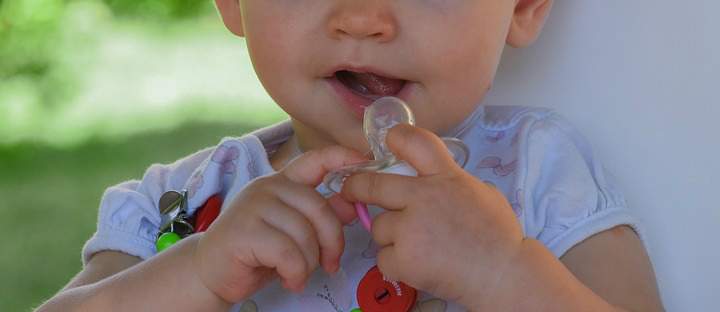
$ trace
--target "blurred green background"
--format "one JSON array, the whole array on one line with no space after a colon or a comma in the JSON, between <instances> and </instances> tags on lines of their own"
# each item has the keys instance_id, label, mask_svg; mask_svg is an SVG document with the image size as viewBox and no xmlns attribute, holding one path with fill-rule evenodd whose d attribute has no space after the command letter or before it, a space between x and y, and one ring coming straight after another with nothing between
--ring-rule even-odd
<instances>
[{"instance_id":1,"label":"blurred green background","mask_svg":"<svg viewBox=\"0 0 720 312\"><path fill-rule=\"evenodd\" d=\"M152 162L168 162L206 146L214 145L224 136L236 136L287 117L274 105L255 77L242 39L233 36L223 28L211 0L0 0L0 248L0 311L28 311L56 292L81 268L80 251L84 242L94 231L99 200L105 188L127 179L138 178Z\"/></svg>"}]
</instances>

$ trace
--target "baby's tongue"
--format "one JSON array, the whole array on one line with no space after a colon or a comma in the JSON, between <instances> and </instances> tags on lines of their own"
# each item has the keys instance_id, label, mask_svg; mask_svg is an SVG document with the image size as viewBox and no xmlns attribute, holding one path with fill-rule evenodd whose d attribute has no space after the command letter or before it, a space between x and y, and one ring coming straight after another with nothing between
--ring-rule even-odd
<instances>
[{"instance_id":1,"label":"baby's tongue","mask_svg":"<svg viewBox=\"0 0 720 312\"><path fill-rule=\"evenodd\" d=\"M385 96L396 95L402 88L405 82L405 81L398 79L394 79L380 76L370 73L352 73L353 76L358 83L366 87L370 93L374 95Z\"/></svg>"}]
</instances>

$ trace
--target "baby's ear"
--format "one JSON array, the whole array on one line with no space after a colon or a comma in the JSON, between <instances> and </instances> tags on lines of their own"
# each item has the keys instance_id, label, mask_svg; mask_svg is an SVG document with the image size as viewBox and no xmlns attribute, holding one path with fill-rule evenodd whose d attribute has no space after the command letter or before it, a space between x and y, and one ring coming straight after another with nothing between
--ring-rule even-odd
<instances>
[{"instance_id":1,"label":"baby's ear","mask_svg":"<svg viewBox=\"0 0 720 312\"><path fill-rule=\"evenodd\" d=\"M218 9L222 17L224 23L227 28L233 33L238 36L244 36L244 32L242 22L242 18L239 0L215 0Z\"/></svg>"},{"instance_id":2,"label":"baby's ear","mask_svg":"<svg viewBox=\"0 0 720 312\"><path fill-rule=\"evenodd\" d=\"M520 48L525 47L533 43L538 37L542 29L553 4L553 0L515 0L516 2L514 13L507 39L507 43L513 47Z\"/></svg>"}]
</instances>

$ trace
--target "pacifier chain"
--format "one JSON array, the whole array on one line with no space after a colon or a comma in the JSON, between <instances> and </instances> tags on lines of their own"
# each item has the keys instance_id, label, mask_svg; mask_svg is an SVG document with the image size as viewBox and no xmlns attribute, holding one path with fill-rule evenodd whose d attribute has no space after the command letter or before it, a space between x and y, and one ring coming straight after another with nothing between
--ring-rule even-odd
<instances>
[{"instance_id":1,"label":"pacifier chain","mask_svg":"<svg viewBox=\"0 0 720 312\"><path fill-rule=\"evenodd\" d=\"M374 159L363 163L347 166L331 172L324 177L323 182L326 188L335 193L340 193L345 179L353 174L360 172L380 172L416 176L417 172L405 162L397 159L392 153L386 144L385 140L388 130L399 123L414 125L415 121L412 111L402 100L394 97L384 97L375 101L365 110L363 122L364 133L372 151ZM399 281L392 281L383 276L377 266L373 266L364 276L358 286L356 297L360 308L353 309L352 312L410 311L415 304L417 296L417 290ZM467 161L469 153L467 146L461 141L455 138L441 138L456 162L463 168ZM372 227L372 220L366 204L361 202L355 202L354 207L362 226L370 232ZM328 197L333 194L324 194Z\"/></svg>"}]
</instances>

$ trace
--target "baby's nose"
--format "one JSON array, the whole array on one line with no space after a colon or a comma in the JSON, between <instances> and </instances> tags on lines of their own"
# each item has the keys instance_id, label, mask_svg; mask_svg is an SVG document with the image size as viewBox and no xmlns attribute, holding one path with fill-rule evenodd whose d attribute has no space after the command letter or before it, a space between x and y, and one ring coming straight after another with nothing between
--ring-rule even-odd
<instances>
[{"instance_id":1,"label":"baby's nose","mask_svg":"<svg viewBox=\"0 0 720 312\"><path fill-rule=\"evenodd\" d=\"M352 38L360 40L370 39L380 42L387 42L392 40L396 37L398 27L395 16L392 11L390 0L342 0L336 2L331 12L327 25L329 35L334 39L340 40L346 38Z\"/></svg>"}]
</instances>

